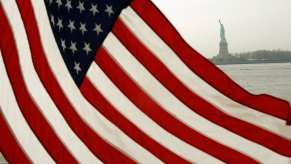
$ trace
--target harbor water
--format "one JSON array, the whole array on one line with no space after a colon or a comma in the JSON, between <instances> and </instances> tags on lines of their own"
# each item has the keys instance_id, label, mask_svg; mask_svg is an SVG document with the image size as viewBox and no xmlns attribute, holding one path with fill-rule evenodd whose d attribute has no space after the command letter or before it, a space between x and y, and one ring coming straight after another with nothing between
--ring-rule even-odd
<instances>
[{"instance_id":1,"label":"harbor water","mask_svg":"<svg viewBox=\"0 0 291 164\"><path fill-rule=\"evenodd\" d=\"M245 64L223 65L217 66L221 69L236 82L248 91L254 94L261 94L265 93L291 102L291 63L270 63L266 64Z\"/></svg>"}]
</instances>

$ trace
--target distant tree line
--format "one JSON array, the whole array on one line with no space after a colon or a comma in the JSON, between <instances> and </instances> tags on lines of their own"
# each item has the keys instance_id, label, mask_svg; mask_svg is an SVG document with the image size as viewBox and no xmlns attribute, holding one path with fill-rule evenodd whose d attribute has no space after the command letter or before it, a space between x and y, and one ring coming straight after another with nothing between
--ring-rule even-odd
<instances>
[{"instance_id":1,"label":"distant tree line","mask_svg":"<svg viewBox=\"0 0 291 164\"><path fill-rule=\"evenodd\" d=\"M248 52L239 53L231 54L234 56L241 62L256 62L254 63L261 62L291 62L291 51L277 50L256 50L258 51Z\"/></svg>"}]
</instances>

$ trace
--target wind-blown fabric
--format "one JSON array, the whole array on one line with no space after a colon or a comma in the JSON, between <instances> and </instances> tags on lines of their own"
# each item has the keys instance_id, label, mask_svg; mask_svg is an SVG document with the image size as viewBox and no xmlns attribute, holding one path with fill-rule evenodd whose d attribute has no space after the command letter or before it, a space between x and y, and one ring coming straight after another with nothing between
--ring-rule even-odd
<instances>
[{"instance_id":1,"label":"wind-blown fabric","mask_svg":"<svg viewBox=\"0 0 291 164\"><path fill-rule=\"evenodd\" d=\"M105 39L100 47L93 49L94 40L71 40L54 36L59 32L76 32L81 37L89 31L101 34L100 23L94 23L91 27L75 17L65 21L59 21L64 18L54 15L54 20L47 10L49 4L53 5L61 10L83 14L112 14L110 4L103 6L88 1L60 0L48 0L43 2L38 0L2 0L0 8L0 126L0 151L10 163L291 163L291 127L287 125L291 120L291 109L288 102L268 95L253 95L244 90L187 44L152 2L145 0L136 0L121 12ZM82 65L77 61L71 63L73 67L68 69L62 55L93 55L90 66L80 81L74 81L73 72L77 75L83 70Z\"/></svg>"}]
</instances>

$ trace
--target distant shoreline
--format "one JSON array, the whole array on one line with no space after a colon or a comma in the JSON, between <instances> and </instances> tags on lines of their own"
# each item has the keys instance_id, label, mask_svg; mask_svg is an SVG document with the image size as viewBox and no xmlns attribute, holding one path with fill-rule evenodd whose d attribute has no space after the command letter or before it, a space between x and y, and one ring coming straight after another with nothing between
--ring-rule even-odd
<instances>
[{"instance_id":1,"label":"distant shoreline","mask_svg":"<svg viewBox=\"0 0 291 164\"><path fill-rule=\"evenodd\" d=\"M213 62L212 59L207 59L210 61L214 64L217 65L225 65L240 64L265 64L280 63L291 63L291 61L271 61L265 62L267 61L263 62L228 62L222 63L224 62L218 63L220 62L216 63L218 62Z\"/></svg>"},{"instance_id":2,"label":"distant shoreline","mask_svg":"<svg viewBox=\"0 0 291 164\"><path fill-rule=\"evenodd\" d=\"M227 54L220 54L208 60L217 65L236 64L250 64L269 63L287 63L291 62L291 51L275 50L256 50L258 51L239 53L231 54L225 53Z\"/></svg>"}]
</instances>

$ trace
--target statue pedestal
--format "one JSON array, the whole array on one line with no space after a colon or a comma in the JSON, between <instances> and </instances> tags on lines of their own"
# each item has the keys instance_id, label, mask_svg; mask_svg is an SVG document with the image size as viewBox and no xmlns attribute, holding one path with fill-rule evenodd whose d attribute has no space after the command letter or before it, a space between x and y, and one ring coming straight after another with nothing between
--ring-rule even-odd
<instances>
[{"instance_id":1,"label":"statue pedestal","mask_svg":"<svg viewBox=\"0 0 291 164\"><path fill-rule=\"evenodd\" d=\"M225 56L229 55L228 47L228 43L225 41L221 41L219 44L220 48L219 49L219 54L217 55L221 56L219 55L224 56Z\"/></svg>"}]
</instances>

